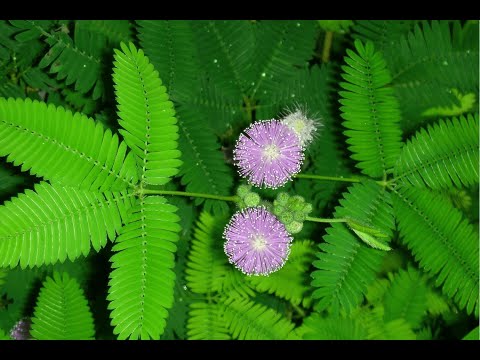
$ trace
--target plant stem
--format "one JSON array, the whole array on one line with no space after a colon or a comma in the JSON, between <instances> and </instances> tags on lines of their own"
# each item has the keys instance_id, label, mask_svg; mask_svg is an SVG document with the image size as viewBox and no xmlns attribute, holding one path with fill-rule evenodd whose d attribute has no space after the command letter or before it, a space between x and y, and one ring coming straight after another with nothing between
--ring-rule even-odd
<instances>
[{"instance_id":1,"label":"plant stem","mask_svg":"<svg viewBox=\"0 0 480 360\"><path fill-rule=\"evenodd\" d=\"M330 53L333 37L333 32L331 31L326 31L325 36L323 47L322 56L322 61L323 63L327 63L329 60Z\"/></svg>"},{"instance_id":2,"label":"plant stem","mask_svg":"<svg viewBox=\"0 0 480 360\"><path fill-rule=\"evenodd\" d=\"M173 195L191 197L197 197L218 200L236 202L240 201L238 196L222 196L210 194L201 193L197 193L177 191L163 190L142 189L140 192L141 194L162 195Z\"/></svg>"},{"instance_id":3,"label":"plant stem","mask_svg":"<svg viewBox=\"0 0 480 360\"><path fill-rule=\"evenodd\" d=\"M347 219L341 219L343 218L338 219L334 219L322 218L311 217L307 216L305 220L308 221L324 223L334 223L347 222Z\"/></svg>"},{"instance_id":4,"label":"plant stem","mask_svg":"<svg viewBox=\"0 0 480 360\"><path fill-rule=\"evenodd\" d=\"M355 178L348 178L338 177L326 176L307 174L298 174L294 177L307 179L324 180L332 181L351 182L359 182L362 180Z\"/></svg>"},{"instance_id":5,"label":"plant stem","mask_svg":"<svg viewBox=\"0 0 480 360\"><path fill-rule=\"evenodd\" d=\"M302 318L304 318L306 314L305 313L298 305L291 303L292 306Z\"/></svg>"}]
</instances>

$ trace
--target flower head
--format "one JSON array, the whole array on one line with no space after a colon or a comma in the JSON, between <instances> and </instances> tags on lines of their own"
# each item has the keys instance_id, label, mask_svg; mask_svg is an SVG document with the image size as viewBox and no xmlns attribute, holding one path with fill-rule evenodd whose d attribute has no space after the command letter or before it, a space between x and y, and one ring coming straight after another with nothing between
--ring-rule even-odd
<instances>
[{"instance_id":1,"label":"flower head","mask_svg":"<svg viewBox=\"0 0 480 360\"><path fill-rule=\"evenodd\" d=\"M276 188L285 184L295 174L299 172L304 159L303 150L298 137L295 132L277 120L273 119L271 120L257 121L247 128L240 136L236 144L234 151L234 158L239 168L240 175L246 177L251 184L259 187L266 186L264 187Z\"/></svg>"},{"instance_id":2,"label":"flower head","mask_svg":"<svg viewBox=\"0 0 480 360\"><path fill-rule=\"evenodd\" d=\"M302 147L308 146L312 142L315 133L319 124L314 120L308 118L303 111L298 108L295 111L288 113L282 118L281 123L285 125L295 132L299 139Z\"/></svg>"},{"instance_id":3,"label":"flower head","mask_svg":"<svg viewBox=\"0 0 480 360\"><path fill-rule=\"evenodd\" d=\"M16 323L10 332L10 337L15 340L27 340L31 339L30 333L31 329L32 321L28 318L23 318Z\"/></svg>"},{"instance_id":4,"label":"flower head","mask_svg":"<svg viewBox=\"0 0 480 360\"><path fill-rule=\"evenodd\" d=\"M284 225L272 214L264 207L260 206L245 209L236 213L229 222L224 231L224 237L226 241L224 245L224 249L231 263L244 273L248 275L267 275L280 269L286 261L290 252L290 246L293 239L286 230Z\"/></svg>"}]
</instances>

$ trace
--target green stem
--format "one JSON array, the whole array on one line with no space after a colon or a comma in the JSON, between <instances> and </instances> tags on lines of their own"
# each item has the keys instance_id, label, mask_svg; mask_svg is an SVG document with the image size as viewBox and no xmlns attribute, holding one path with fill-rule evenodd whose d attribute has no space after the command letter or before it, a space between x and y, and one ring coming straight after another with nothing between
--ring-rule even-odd
<instances>
[{"instance_id":1,"label":"green stem","mask_svg":"<svg viewBox=\"0 0 480 360\"><path fill-rule=\"evenodd\" d=\"M295 309L300 316L300 317L304 318L306 316L305 312L297 305L292 303L291 304L293 308L294 309Z\"/></svg>"},{"instance_id":2,"label":"green stem","mask_svg":"<svg viewBox=\"0 0 480 360\"><path fill-rule=\"evenodd\" d=\"M329 60L330 53L333 37L333 32L331 31L326 31L325 36L322 54L322 61L323 63L327 63Z\"/></svg>"},{"instance_id":3,"label":"green stem","mask_svg":"<svg viewBox=\"0 0 480 360\"><path fill-rule=\"evenodd\" d=\"M161 190L143 189L139 191L141 194L162 195L173 195L189 197L196 197L212 199L217 200L229 201L234 202L238 202L240 198L237 196L220 196L211 194L199 193L185 192L179 191Z\"/></svg>"},{"instance_id":4,"label":"green stem","mask_svg":"<svg viewBox=\"0 0 480 360\"><path fill-rule=\"evenodd\" d=\"M305 220L308 221L324 223L334 223L347 222L347 219L341 219L343 218L338 219L334 219L322 218L311 217L307 216Z\"/></svg>"},{"instance_id":5,"label":"green stem","mask_svg":"<svg viewBox=\"0 0 480 360\"><path fill-rule=\"evenodd\" d=\"M351 182L359 182L362 180L355 178L348 178L338 177L326 176L307 174L298 174L294 177L307 179L324 180L332 181Z\"/></svg>"}]
</instances>

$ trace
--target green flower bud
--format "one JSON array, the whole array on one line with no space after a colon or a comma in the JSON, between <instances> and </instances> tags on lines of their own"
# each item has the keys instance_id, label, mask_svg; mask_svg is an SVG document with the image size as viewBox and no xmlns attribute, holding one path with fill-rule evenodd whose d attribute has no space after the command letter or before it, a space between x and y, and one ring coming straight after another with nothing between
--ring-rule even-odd
<instances>
[{"instance_id":1,"label":"green flower bud","mask_svg":"<svg viewBox=\"0 0 480 360\"><path fill-rule=\"evenodd\" d=\"M298 211L293 213L293 219L296 221L301 222L305 221L306 217L306 214L302 211Z\"/></svg>"},{"instance_id":2,"label":"green flower bud","mask_svg":"<svg viewBox=\"0 0 480 360\"><path fill-rule=\"evenodd\" d=\"M297 222L298 221L294 221L285 226L286 230L291 234L295 234L300 232L301 231L303 227L303 223Z\"/></svg>"},{"instance_id":3,"label":"green flower bud","mask_svg":"<svg viewBox=\"0 0 480 360\"><path fill-rule=\"evenodd\" d=\"M278 216L282 214L286 211L286 208L282 206L279 205L277 206L274 205L274 208L273 213Z\"/></svg>"},{"instance_id":4,"label":"green flower bud","mask_svg":"<svg viewBox=\"0 0 480 360\"><path fill-rule=\"evenodd\" d=\"M237 189L237 195L242 198L246 196L250 191L252 187L251 185L240 185Z\"/></svg>"},{"instance_id":5,"label":"green flower bud","mask_svg":"<svg viewBox=\"0 0 480 360\"><path fill-rule=\"evenodd\" d=\"M300 200L296 199L293 203L290 204L290 209L293 211L297 212L301 212L303 210L304 206L303 197L301 203Z\"/></svg>"},{"instance_id":6,"label":"green flower bud","mask_svg":"<svg viewBox=\"0 0 480 360\"><path fill-rule=\"evenodd\" d=\"M302 211L305 215L305 216L312 212L313 211L313 207L310 203L306 203L304 206L303 210Z\"/></svg>"},{"instance_id":7,"label":"green flower bud","mask_svg":"<svg viewBox=\"0 0 480 360\"><path fill-rule=\"evenodd\" d=\"M279 220L284 224L286 225L291 223L294 219L292 213L287 211L278 216Z\"/></svg>"},{"instance_id":8,"label":"green flower bud","mask_svg":"<svg viewBox=\"0 0 480 360\"><path fill-rule=\"evenodd\" d=\"M243 199L244 202L247 207L252 207L257 206L260 202L260 197L257 193L251 192L247 194L246 195Z\"/></svg>"},{"instance_id":9,"label":"green flower bud","mask_svg":"<svg viewBox=\"0 0 480 360\"><path fill-rule=\"evenodd\" d=\"M285 206L288 202L290 197L288 193L282 192L278 194L276 199L275 201L280 205L281 205Z\"/></svg>"}]
</instances>

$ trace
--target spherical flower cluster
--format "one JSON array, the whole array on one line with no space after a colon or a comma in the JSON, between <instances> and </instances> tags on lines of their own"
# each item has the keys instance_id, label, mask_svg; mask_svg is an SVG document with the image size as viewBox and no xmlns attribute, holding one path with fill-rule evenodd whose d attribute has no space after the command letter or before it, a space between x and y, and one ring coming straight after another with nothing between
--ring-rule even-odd
<instances>
[{"instance_id":1,"label":"spherical flower cluster","mask_svg":"<svg viewBox=\"0 0 480 360\"><path fill-rule=\"evenodd\" d=\"M300 171L304 158L304 150L312 141L318 125L316 121L307 118L305 114L299 108L292 112L286 113L282 119L260 120L250 125L239 137L234 150L234 159L239 169L240 175L247 178L248 182L258 187L278 188L282 186Z\"/></svg>"},{"instance_id":2,"label":"spherical flower cluster","mask_svg":"<svg viewBox=\"0 0 480 360\"><path fill-rule=\"evenodd\" d=\"M10 337L15 340L27 340L31 339L30 332L32 323L30 319L28 318L23 318L16 323L10 332Z\"/></svg>"},{"instance_id":3,"label":"spherical flower cluster","mask_svg":"<svg viewBox=\"0 0 480 360\"><path fill-rule=\"evenodd\" d=\"M313 141L314 135L317 129L318 124L312 119L308 119L304 113L298 109L293 112L287 114L281 121L285 125L295 132L299 139L301 146L305 148Z\"/></svg>"},{"instance_id":4,"label":"spherical flower cluster","mask_svg":"<svg viewBox=\"0 0 480 360\"><path fill-rule=\"evenodd\" d=\"M234 150L234 159L237 163L240 175L246 177L251 184L260 187L276 188L283 185L290 180L293 175L299 172L304 159L303 151L298 137L295 132L278 120L272 119L273 120L258 121L249 126L240 136Z\"/></svg>"},{"instance_id":5,"label":"spherical flower cluster","mask_svg":"<svg viewBox=\"0 0 480 360\"><path fill-rule=\"evenodd\" d=\"M234 214L224 231L224 237L226 241L224 245L224 250L230 262L247 275L267 275L280 269L285 263L290 252L291 243L293 239L285 229L285 225L278 220L274 215L267 211L265 207L260 206L247 208Z\"/></svg>"}]
</instances>

